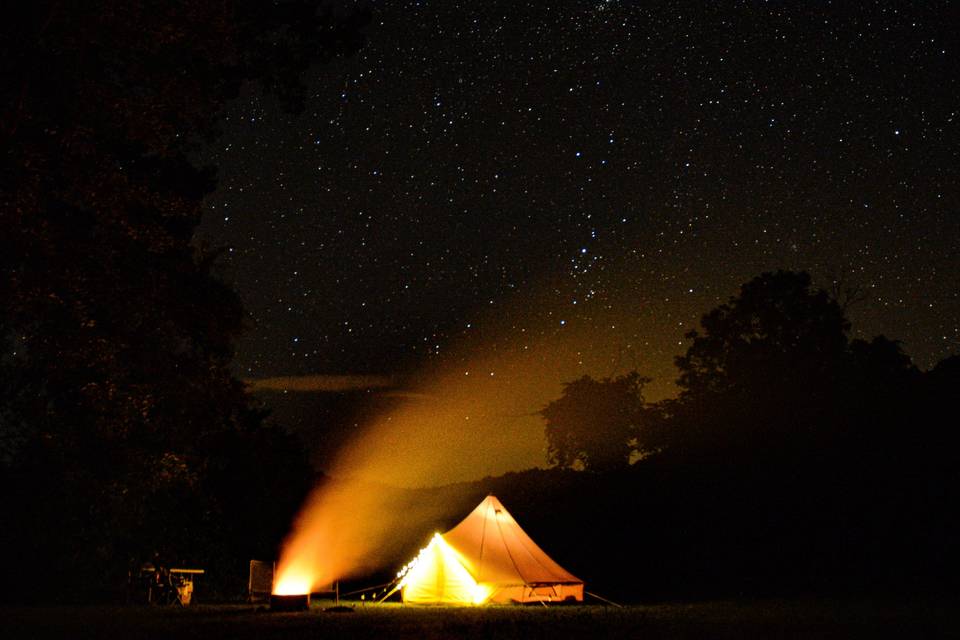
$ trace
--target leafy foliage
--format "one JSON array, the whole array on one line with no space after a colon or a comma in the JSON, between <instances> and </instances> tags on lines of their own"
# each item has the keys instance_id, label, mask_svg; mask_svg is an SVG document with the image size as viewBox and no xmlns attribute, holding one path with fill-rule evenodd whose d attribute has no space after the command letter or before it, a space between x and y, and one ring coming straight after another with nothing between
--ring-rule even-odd
<instances>
[{"instance_id":1,"label":"leafy foliage","mask_svg":"<svg viewBox=\"0 0 960 640\"><path fill-rule=\"evenodd\" d=\"M691 331L685 336L693 341L686 354L676 359L680 374L678 383L688 397L700 393L724 392L786 377L795 380L809 379L822 373L841 358L847 345L847 332L850 327L840 306L822 290L813 291L809 274L780 271L764 274L743 285L739 296L709 312L701 320L703 332Z\"/></svg>"},{"instance_id":2,"label":"leafy foliage","mask_svg":"<svg viewBox=\"0 0 960 640\"><path fill-rule=\"evenodd\" d=\"M562 396L545 407L539 412L546 421L546 433L548 461L559 468L581 467L592 471L607 471L626 468L633 453L642 447L640 441L647 417L642 395L642 388L649 380L634 372L614 379L593 380L589 375L565 384Z\"/></svg>"},{"instance_id":3,"label":"leafy foliage","mask_svg":"<svg viewBox=\"0 0 960 640\"><path fill-rule=\"evenodd\" d=\"M692 331L686 336L692 341L686 353L676 359L680 397L675 401L664 403L664 411L672 417L671 428L666 431L676 449L683 449L689 455L723 457L746 455L748 450L765 449L765 455L805 455L809 449L822 446L832 427L829 416L823 413L838 405L849 369L849 324L840 306L825 291L812 289L809 274L781 271L763 274L743 285L738 295L703 316L700 331Z\"/></svg>"},{"instance_id":4,"label":"leafy foliage","mask_svg":"<svg viewBox=\"0 0 960 640\"><path fill-rule=\"evenodd\" d=\"M214 169L193 166L191 155L198 143L213 136L223 107L245 81L255 81L293 107L303 100L298 74L310 64L357 47L363 16L335 16L309 1L129 2L106 0L93 5L47 1L20 3L8 10L0 30L0 146L5 150L0 161L0 293L0 461L7 502L20 511L4 542L32 550L23 557L36 565L126 571L126 561L160 552L173 561L215 546L202 532L212 533L227 507L228 483L211 488L223 451L210 443L227 440L259 442L265 454L287 459L290 468L276 472L305 476L308 468L277 431L264 430L243 389L227 369L244 316L237 296L210 274L214 256L191 245L204 197L214 186ZM47 575L36 586L50 589ZM253 502L229 508L255 509Z\"/></svg>"}]
</instances>

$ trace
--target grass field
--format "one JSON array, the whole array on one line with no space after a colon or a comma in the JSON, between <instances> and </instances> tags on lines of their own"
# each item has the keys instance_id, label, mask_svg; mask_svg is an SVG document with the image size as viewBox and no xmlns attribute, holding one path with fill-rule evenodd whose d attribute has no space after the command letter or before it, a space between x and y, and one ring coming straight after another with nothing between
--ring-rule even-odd
<instances>
[{"instance_id":1,"label":"grass field","mask_svg":"<svg viewBox=\"0 0 960 640\"><path fill-rule=\"evenodd\" d=\"M261 608L236 605L199 605L186 609L147 607L98 607L0 608L0 639L54 637L77 639L146 638L262 639L267 638L417 639L458 638L482 639L635 638L863 638L890 637L913 638L960 637L957 599L941 599L909 602L800 600L731 601L687 604L635 605L622 608L603 606L440 608L409 607L395 604L356 606L352 613L336 613L323 610L331 603L317 603L308 611L289 613L268 612Z\"/></svg>"}]
</instances>

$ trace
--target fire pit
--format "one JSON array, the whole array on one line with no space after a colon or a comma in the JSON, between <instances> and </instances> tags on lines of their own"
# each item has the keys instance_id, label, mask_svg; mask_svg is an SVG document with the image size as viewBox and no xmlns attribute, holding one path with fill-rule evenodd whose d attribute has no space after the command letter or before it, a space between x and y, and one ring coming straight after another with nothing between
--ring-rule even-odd
<instances>
[{"instance_id":1,"label":"fire pit","mask_svg":"<svg viewBox=\"0 0 960 640\"><path fill-rule=\"evenodd\" d=\"M271 611L299 611L309 609L310 603L310 593L306 594L280 595L274 594L270 595L270 607Z\"/></svg>"}]
</instances>

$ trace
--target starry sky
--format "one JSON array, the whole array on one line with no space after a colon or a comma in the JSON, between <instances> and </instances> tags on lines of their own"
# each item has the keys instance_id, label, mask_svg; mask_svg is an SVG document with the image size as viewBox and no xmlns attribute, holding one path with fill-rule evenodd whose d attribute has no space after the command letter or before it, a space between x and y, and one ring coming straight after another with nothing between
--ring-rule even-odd
<instances>
[{"instance_id":1,"label":"starry sky","mask_svg":"<svg viewBox=\"0 0 960 640\"><path fill-rule=\"evenodd\" d=\"M848 311L856 337L894 337L922 369L960 350L960 196L956 12L947 2L565 2L549 8L541 2L372 2L366 45L358 54L309 69L307 110L292 116L251 89L229 106L221 137L202 157L219 166L220 187L208 198L199 240L226 249L217 269L239 293L249 313L249 328L240 345L235 370L245 380L275 379L262 396L277 418L313 441L320 467L348 434L385 421L434 422L434 436L486 453L432 472L431 482L451 481L544 464L542 424L534 413L559 394L562 382L586 374L604 378L635 368L655 379L646 389L650 400L675 394L673 358L685 349L684 335L704 313L736 293L739 285L765 270L807 269L819 287L860 292ZM419 453L386 438L397 458Z\"/></svg>"}]
</instances>

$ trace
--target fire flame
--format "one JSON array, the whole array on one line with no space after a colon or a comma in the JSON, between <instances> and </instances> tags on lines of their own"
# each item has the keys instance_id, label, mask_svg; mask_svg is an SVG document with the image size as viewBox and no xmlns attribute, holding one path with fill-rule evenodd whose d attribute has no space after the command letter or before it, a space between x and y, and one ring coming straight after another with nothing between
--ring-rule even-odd
<instances>
[{"instance_id":1,"label":"fire flame","mask_svg":"<svg viewBox=\"0 0 960 640\"><path fill-rule=\"evenodd\" d=\"M284 544L275 575L274 593L278 595L312 593L331 590L334 581L378 569L401 554L407 540L422 535L424 523L447 517L443 505L426 504L415 495L393 488L368 482L330 479L312 492Z\"/></svg>"},{"instance_id":2,"label":"fire flame","mask_svg":"<svg viewBox=\"0 0 960 640\"><path fill-rule=\"evenodd\" d=\"M371 551L367 543L369 530L376 530L376 522L370 522L363 514L371 512L370 504L376 496L367 495L361 490L342 483L329 482L314 490L285 544L276 572L274 593L279 595L307 593L328 590L333 581L347 574L350 570L365 565L365 555Z\"/></svg>"},{"instance_id":3,"label":"fire flame","mask_svg":"<svg viewBox=\"0 0 960 640\"><path fill-rule=\"evenodd\" d=\"M296 568L292 568L284 574L279 576L272 592L276 595L300 595L308 593L312 590L310 577L296 570Z\"/></svg>"}]
</instances>

